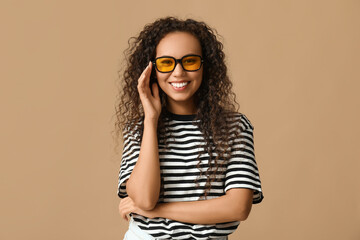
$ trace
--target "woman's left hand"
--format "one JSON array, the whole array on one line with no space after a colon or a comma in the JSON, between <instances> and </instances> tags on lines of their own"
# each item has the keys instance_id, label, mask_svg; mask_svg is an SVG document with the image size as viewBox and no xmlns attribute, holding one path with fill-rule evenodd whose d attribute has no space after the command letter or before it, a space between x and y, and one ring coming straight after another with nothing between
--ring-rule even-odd
<instances>
[{"instance_id":1,"label":"woman's left hand","mask_svg":"<svg viewBox=\"0 0 360 240\"><path fill-rule=\"evenodd\" d=\"M128 221L128 219L127 215L130 213L134 213L150 218L155 218L155 211L153 210L147 211L149 210L143 210L137 207L134 202L130 197L126 197L120 201L119 208L119 212L122 218Z\"/></svg>"}]
</instances>

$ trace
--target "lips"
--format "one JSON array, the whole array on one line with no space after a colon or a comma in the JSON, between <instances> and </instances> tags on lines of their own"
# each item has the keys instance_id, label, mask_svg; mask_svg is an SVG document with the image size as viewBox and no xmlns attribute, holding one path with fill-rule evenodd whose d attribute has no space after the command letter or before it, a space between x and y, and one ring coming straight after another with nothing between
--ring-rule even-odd
<instances>
[{"instance_id":1,"label":"lips","mask_svg":"<svg viewBox=\"0 0 360 240\"><path fill-rule=\"evenodd\" d=\"M189 81L181 80L183 81L174 81L169 83L180 83L191 82Z\"/></svg>"},{"instance_id":2,"label":"lips","mask_svg":"<svg viewBox=\"0 0 360 240\"><path fill-rule=\"evenodd\" d=\"M170 84L173 86L177 88L181 88L188 85L190 83L188 82L171 82Z\"/></svg>"},{"instance_id":3,"label":"lips","mask_svg":"<svg viewBox=\"0 0 360 240\"><path fill-rule=\"evenodd\" d=\"M183 91L188 88L186 87L189 85L190 81L178 81L176 82L170 82L169 84L171 85L172 89L178 92L179 91Z\"/></svg>"}]
</instances>

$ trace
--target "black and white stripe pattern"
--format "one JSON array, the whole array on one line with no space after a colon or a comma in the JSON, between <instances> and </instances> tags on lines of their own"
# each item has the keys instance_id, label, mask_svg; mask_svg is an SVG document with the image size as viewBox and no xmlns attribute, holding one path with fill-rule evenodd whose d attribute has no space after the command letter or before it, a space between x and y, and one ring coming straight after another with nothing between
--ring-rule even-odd
<instances>
[{"instance_id":1,"label":"black and white stripe pattern","mask_svg":"<svg viewBox=\"0 0 360 240\"><path fill-rule=\"evenodd\" d=\"M164 183L164 194L160 197L159 202L198 201L205 190L206 177L204 174L199 178L200 171L197 167L198 162L197 155L204 150L198 147L206 143L205 142L200 131L192 122L196 115L180 115L172 114L166 123L170 130L166 134L166 138L171 132L171 138L168 139L168 147L166 150L163 145L159 144L159 156L161 171L161 176ZM253 130L254 128L250 122L244 114L238 113L231 119L234 125L240 124L241 131L239 139L233 139L232 146L231 157L223 174L218 174L217 177L221 181L212 182L211 189L208 194L207 199L215 198L224 195L227 190L234 188L247 188L254 189L253 204L260 203L263 198L260 179L254 153ZM160 218L150 219L137 214L132 214L134 220L138 225L142 229L154 237L161 239L206 239L219 237L228 235L235 231L239 224L239 221L207 225L192 224L174 221L169 219ZM121 165L119 174L118 195L121 199L127 197L125 182L130 176L139 155L140 147L140 142L136 141L135 137L125 133L124 136L124 145ZM205 174L208 164L209 153L202 153L200 157L201 162L200 167L201 171ZM194 184L194 179L198 179L198 187Z\"/></svg>"}]
</instances>

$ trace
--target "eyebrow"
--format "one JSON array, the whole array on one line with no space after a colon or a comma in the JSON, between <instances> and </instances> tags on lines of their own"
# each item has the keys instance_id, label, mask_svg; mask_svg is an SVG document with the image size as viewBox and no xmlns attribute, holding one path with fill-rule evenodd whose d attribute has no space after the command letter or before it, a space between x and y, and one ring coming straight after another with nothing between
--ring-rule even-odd
<instances>
[{"instance_id":1,"label":"eyebrow","mask_svg":"<svg viewBox=\"0 0 360 240\"><path fill-rule=\"evenodd\" d=\"M173 57L175 56L167 55L155 56L155 58L164 57L172 57L177 59L181 59L182 57L191 55L195 55L203 57L202 54L192 53L188 53L190 54L186 54L179 58Z\"/></svg>"}]
</instances>

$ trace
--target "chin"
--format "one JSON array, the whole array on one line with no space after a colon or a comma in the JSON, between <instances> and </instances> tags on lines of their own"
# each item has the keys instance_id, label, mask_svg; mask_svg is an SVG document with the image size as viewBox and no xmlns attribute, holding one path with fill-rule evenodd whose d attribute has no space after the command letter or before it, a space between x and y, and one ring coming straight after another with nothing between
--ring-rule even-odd
<instances>
[{"instance_id":1,"label":"chin","mask_svg":"<svg viewBox=\"0 0 360 240\"><path fill-rule=\"evenodd\" d=\"M169 98L173 100L173 101L180 102L185 102L191 99L193 97L191 96L181 96L167 95L168 97Z\"/></svg>"}]
</instances>

